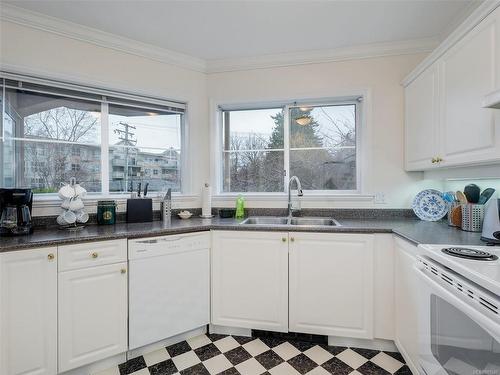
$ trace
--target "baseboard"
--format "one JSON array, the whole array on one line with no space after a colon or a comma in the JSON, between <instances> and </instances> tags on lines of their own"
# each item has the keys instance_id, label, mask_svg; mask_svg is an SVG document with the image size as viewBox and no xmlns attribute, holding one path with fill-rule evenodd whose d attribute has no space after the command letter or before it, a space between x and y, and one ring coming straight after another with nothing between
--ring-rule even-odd
<instances>
[{"instance_id":1,"label":"baseboard","mask_svg":"<svg viewBox=\"0 0 500 375\"><path fill-rule=\"evenodd\" d=\"M116 355L84 366L61 373L58 375L84 375L95 374L102 371L106 370L119 365L127 360L125 352L120 354Z\"/></svg>"},{"instance_id":2,"label":"baseboard","mask_svg":"<svg viewBox=\"0 0 500 375\"><path fill-rule=\"evenodd\" d=\"M328 336L328 345L333 346L341 346L354 347L368 349L387 351L397 351L397 348L395 344L392 340L378 339L366 339L352 338L332 336Z\"/></svg>"},{"instance_id":3,"label":"baseboard","mask_svg":"<svg viewBox=\"0 0 500 375\"><path fill-rule=\"evenodd\" d=\"M233 335L240 336L244 336L251 337L252 333L251 329L234 327L223 326L210 324L209 327L209 332L215 334Z\"/></svg>"}]
</instances>

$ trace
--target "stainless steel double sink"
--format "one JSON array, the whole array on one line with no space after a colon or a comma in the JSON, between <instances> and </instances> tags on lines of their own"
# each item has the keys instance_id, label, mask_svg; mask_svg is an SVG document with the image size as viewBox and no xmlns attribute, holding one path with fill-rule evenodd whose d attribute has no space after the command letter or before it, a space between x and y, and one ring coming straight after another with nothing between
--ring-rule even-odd
<instances>
[{"instance_id":1,"label":"stainless steel double sink","mask_svg":"<svg viewBox=\"0 0 500 375\"><path fill-rule=\"evenodd\" d=\"M244 225L281 225L304 226L340 226L340 223L336 220L332 218L314 217L294 217L290 218L286 217L250 217L246 219L239 224Z\"/></svg>"}]
</instances>

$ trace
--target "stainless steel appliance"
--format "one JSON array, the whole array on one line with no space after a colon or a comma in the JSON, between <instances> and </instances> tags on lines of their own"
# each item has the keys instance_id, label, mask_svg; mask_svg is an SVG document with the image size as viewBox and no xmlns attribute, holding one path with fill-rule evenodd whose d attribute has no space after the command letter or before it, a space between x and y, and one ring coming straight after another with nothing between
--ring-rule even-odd
<instances>
[{"instance_id":1,"label":"stainless steel appliance","mask_svg":"<svg viewBox=\"0 0 500 375\"><path fill-rule=\"evenodd\" d=\"M485 205L485 210L483 222L481 239L484 241L489 243L500 244L500 217L499 210L500 202L497 198L497 193L495 192L488 200Z\"/></svg>"},{"instance_id":2,"label":"stainless steel appliance","mask_svg":"<svg viewBox=\"0 0 500 375\"><path fill-rule=\"evenodd\" d=\"M428 375L456 374L460 375L483 374L500 374L500 248L481 246L468 247L435 245L420 245L415 269L419 279L419 319L418 323L419 341L419 366L422 373Z\"/></svg>"},{"instance_id":3,"label":"stainless steel appliance","mask_svg":"<svg viewBox=\"0 0 500 375\"><path fill-rule=\"evenodd\" d=\"M0 188L0 210L1 214L0 219L0 236L11 236L28 234L33 232L32 220L31 219L33 195L31 189L14 189Z\"/></svg>"}]
</instances>

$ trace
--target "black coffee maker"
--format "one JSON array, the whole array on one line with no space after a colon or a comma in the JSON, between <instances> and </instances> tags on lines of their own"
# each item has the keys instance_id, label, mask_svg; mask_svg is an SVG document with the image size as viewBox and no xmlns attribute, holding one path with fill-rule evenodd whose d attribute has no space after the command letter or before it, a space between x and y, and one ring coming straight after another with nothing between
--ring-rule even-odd
<instances>
[{"instance_id":1,"label":"black coffee maker","mask_svg":"<svg viewBox=\"0 0 500 375\"><path fill-rule=\"evenodd\" d=\"M33 195L31 189L19 189L15 188L11 189L4 188L0 188L0 236L12 236L29 234L33 232L32 220L31 219Z\"/></svg>"}]
</instances>

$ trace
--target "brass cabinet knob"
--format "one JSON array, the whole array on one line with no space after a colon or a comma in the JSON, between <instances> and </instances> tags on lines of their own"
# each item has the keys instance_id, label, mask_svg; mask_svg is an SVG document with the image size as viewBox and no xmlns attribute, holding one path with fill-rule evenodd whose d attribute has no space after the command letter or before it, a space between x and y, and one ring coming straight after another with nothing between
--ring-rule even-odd
<instances>
[{"instance_id":1,"label":"brass cabinet knob","mask_svg":"<svg viewBox=\"0 0 500 375\"><path fill-rule=\"evenodd\" d=\"M124 268L121 269L121 274L125 274L126 273L126 269Z\"/></svg>"},{"instance_id":2,"label":"brass cabinet knob","mask_svg":"<svg viewBox=\"0 0 500 375\"><path fill-rule=\"evenodd\" d=\"M55 255L53 253L49 253L47 256L48 260L50 261L55 259Z\"/></svg>"},{"instance_id":3,"label":"brass cabinet knob","mask_svg":"<svg viewBox=\"0 0 500 375\"><path fill-rule=\"evenodd\" d=\"M294 236L293 238L292 236L290 239L291 242L294 242L295 240Z\"/></svg>"},{"instance_id":4,"label":"brass cabinet knob","mask_svg":"<svg viewBox=\"0 0 500 375\"><path fill-rule=\"evenodd\" d=\"M98 253L97 252L93 252L91 255L91 257L95 259L96 258L98 257Z\"/></svg>"},{"instance_id":5,"label":"brass cabinet knob","mask_svg":"<svg viewBox=\"0 0 500 375\"><path fill-rule=\"evenodd\" d=\"M286 237L282 237L282 242L286 242L287 241Z\"/></svg>"}]
</instances>

